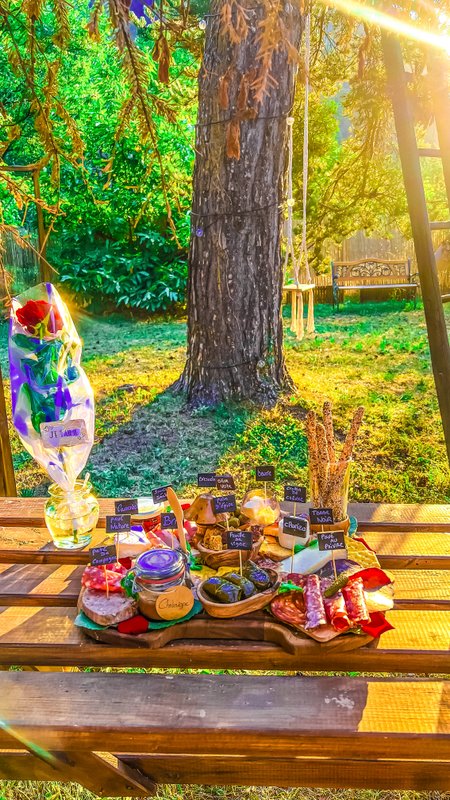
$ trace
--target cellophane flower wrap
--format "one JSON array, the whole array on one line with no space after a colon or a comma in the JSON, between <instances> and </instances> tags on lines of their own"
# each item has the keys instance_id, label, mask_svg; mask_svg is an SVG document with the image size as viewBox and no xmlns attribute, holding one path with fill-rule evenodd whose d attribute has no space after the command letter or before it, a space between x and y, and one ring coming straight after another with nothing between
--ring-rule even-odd
<instances>
[{"instance_id":1,"label":"cellophane flower wrap","mask_svg":"<svg viewBox=\"0 0 450 800\"><path fill-rule=\"evenodd\" d=\"M95 417L93 392L88 379L80 364L82 349L81 341L66 305L53 285L46 283L34 287L13 299L10 322L9 351L13 422L17 432L26 449L64 491L72 491L76 480L87 461L93 442ZM45 423L80 423L79 427L83 432L82 441L72 440L69 446L59 439L53 446L42 434Z\"/></svg>"}]
</instances>

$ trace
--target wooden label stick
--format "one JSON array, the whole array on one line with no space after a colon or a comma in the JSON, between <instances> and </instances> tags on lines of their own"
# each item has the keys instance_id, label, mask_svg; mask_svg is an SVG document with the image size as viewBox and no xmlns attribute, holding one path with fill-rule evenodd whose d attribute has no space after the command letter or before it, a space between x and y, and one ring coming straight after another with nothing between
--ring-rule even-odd
<instances>
[{"instance_id":1,"label":"wooden label stick","mask_svg":"<svg viewBox=\"0 0 450 800\"><path fill-rule=\"evenodd\" d=\"M267 482L264 482L264 487L265 501L267 498Z\"/></svg>"},{"instance_id":2,"label":"wooden label stick","mask_svg":"<svg viewBox=\"0 0 450 800\"><path fill-rule=\"evenodd\" d=\"M291 564L291 572L295 571L294 570L294 552L295 544L293 543L292 547Z\"/></svg>"},{"instance_id":3,"label":"wooden label stick","mask_svg":"<svg viewBox=\"0 0 450 800\"><path fill-rule=\"evenodd\" d=\"M243 572L242 557L242 552L243 551L239 550L239 557L240 569L240 573L241 577L243 576Z\"/></svg>"},{"instance_id":4,"label":"wooden label stick","mask_svg":"<svg viewBox=\"0 0 450 800\"><path fill-rule=\"evenodd\" d=\"M115 540L116 556L117 562L119 562L120 556L120 535L118 534L115 535Z\"/></svg>"},{"instance_id":5,"label":"wooden label stick","mask_svg":"<svg viewBox=\"0 0 450 800\"><path fill-rule=\"evenodd\" d=\"M229 514L226 514L226 522L227 532L229 529Z\"/></svg>"},{"instance_id":6,"label":"wooden label stick","mask_svg":"<svg viewBox=\"0 0 450 800\"><path fill-rule=\"evenodd\" d=\"M332 561L334 573L335 580L337 580L337 574L335 560L335 552L336 551L332 550Z\"/></svg>"},{"instance_id":7,"label":"wooden label stick","mask_svg":"<svg viewBox=\"0 0 450 800\"><path fill-rule=\"evenodd\" d=\"M298 515L297 514L296 509L296 505L297 505L295 501L294 503L294 516Z\"/></svg>"},{"instance_id":8,"label":"wooden label stick","mask_svg":"<svg viewBox=\"0 0 450 800\"><path fill-rule=\"evenodd\" d=\"M108 582L106 565L103 565L104 574L106 587L106 594L108 600L109 598L109 586Z\"/></svg>"}]
</instances>

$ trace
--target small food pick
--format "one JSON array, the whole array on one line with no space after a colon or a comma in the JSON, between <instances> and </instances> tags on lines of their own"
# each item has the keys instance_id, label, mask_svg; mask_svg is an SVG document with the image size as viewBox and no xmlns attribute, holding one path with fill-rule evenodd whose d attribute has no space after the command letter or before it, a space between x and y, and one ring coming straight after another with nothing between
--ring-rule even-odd
<instances>
[{"instance_id":1,"label":"small food pick","mask_svg":"<svg viewBox=\"0 0 450 800\"><path fill-rule=\"evenodd\" d=\"M240 572L241 577L243 573L242 562L242 550L251 550L253 545L253 539L251 531L231 530L228 529L227 534L227 545L228 549L237 550L239 551Z\"/></svg>"},{"instance_id":2,"label":"small food pick","mask_svg":"<svg viewBox=\"0 0 450 800\"><path fill-rule=\"evenodd\" d=\"M275 466L271 465L262 465L256 466L255 473L255 477L257 481L264 481L264 485L265 499L267 499L267 481L275 481Z\"/></svg>"},{"instance_id":3,"label":"small food pick","mask_svg":"<svg viewBox=\"0 0 450 800\"><path fill-rule=\"evenodd\" d=\"M286 516L283 520L283 531L294 537L304 538L308 530L308 525L307 520L301 517L293 516ZM293 542L291 557L291 572L293 572L294 566L295 544Z\"/></svg>"},{"instance_id":4,"label":"small food pick","mask_svg":"<svg viewBox=\"0 0 450 800\"><path fill-rule=\"evenodd\" d=\"M178 536L181 548L187 555L187 546L183 524L183 511L177 495L171 486L167 486L167 499L174 513L176 519Z\"/></svg>"},{"instance_id":5,"label":"small food pick","mask_svg":"<svg viewBox=\"0 0 450 800\"><path fill-rule=\"evenodd\" d=\"M335 580L337 579L334 550L345 549L345 536L344 531L328 531L326 532L317 533L319 551L331 551L332 555L332 561Z\"/></svg>"},{"instance_id":6,"label":"small food pick","mask_svg":"<svg viewBox=\"0 0 450 800\"><path fill-rule=\"evenodd\" d=\"M298 502L302 504L306 503L306 487L293 485L284 485L284 502L294 502L294 517L297 513L296 507Z\"/></svg>"},{"instance_id":7,"label":"small food pick","mask_svg":"<svg viewBox=\"0 0 450 800\"><path fill-rule=\"evenodd\" d=\"M109 588L106 565L112 563L116 563L117 557L116 544L114 545L105 545L96 547L90 549L90 563L94 566L103 566L104 575L106 587L106 591L107 599L109 599Z\"/></svg>"}]
</instances>

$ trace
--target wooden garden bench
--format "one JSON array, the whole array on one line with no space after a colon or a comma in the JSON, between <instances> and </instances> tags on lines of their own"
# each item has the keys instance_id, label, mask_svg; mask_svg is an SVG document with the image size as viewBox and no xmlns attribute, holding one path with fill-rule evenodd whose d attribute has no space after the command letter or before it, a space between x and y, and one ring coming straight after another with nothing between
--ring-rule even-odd
<instances>
[{"instance_id":1,"label":"wooden garden bench","mask_svg":"<svg viewBox=\"0 0 450 800\"><path fill-rule=\"evenodd\" d=\"M355 503L349 510L358 517L360 534L377 550L382 566L391 571L395 580L395 607L387 616L395 628L359 649L345 651L333 641L324 646L290 632L291 651L280 646L276 633L277 623L261 611L242 620L213 620L207 639L201 615L178 627L183 638L162 646L161 631L149 634L151 646L141 646L142 640L127 640L123 647L94 642L73 625L81 573L89 555L84 551L56 551L43 526L43 499L0 499L0 663L4 669L0 674L0 779L76 781L102 796L143 796L151 794L157 783L177 783L341 787L448 791L450 787L450 681L444 677L450 675L450 506L391 506ZM82 667L188 668L214 670L283 671L291 675L153 674L6 671L9 666ZM329 676L334 671L394 674L398 677ZM100 526L114 501L102 501ZM94 534L94 543L103 542L105 533L101 528ZM411 673L440 675L440 678L415 678ZM263 640L252 640L253 632L263 629ZM329 675L306 676L298 671L324 672Z\"/></svg>"},{"instance_id":2,"label":"wooden garden bench","mask_svg":"<svg viewBox=\"0 0 450 800\"><path fill-rule=\"evenodd\" d=\"M368 291L384 289L392 289L405 290L412 294L415 303L419 283L414 279L418 276L411 274L411 259L395 260L387 260L371 258L345 262L332 262L332 285L333 307L339 308L340 294L346 291Z\"/></svg>"}]
</instances>

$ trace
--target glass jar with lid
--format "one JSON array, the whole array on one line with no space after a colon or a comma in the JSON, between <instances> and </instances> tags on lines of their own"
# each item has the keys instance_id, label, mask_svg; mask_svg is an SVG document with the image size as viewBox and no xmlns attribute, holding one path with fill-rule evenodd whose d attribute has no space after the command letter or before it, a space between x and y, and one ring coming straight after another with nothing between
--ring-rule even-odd
<instances>
[{"instance_id":1,"label":"glass jar with lid","mask_svg":"<svg viewBox=\"0 0 450 800\"><path fill-rule=\"evenodd\" d=\"M185 584L185 557L182 551L178 550L156 548L143 553L137 558L134 568L134 592L138 594L140 611L146 616L152 619L162 619L156 608L157 601L160 595Z\"/></svg>"}]
</instances>

